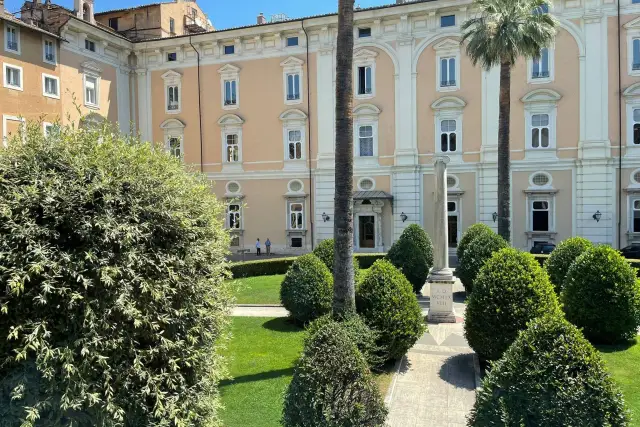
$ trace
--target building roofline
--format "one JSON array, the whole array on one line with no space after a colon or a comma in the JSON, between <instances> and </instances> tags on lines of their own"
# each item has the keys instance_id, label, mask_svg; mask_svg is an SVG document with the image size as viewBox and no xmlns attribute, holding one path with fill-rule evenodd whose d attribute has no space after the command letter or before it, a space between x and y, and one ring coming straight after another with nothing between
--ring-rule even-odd
<instances>
[{"instance_id":1,"label":"building roofline","mask_svg":"<svg viewBox=\"0 0 640 427\"><path fill-rule=\"evenodd\" d=\"M56 34L48 31L39 27L25 22L11 15L4 13L6 14L0 14L0 20L2 20L18 26L39 32L48 36L59 40L63 40L63 38Z\"/></svg>"}]
</instances>

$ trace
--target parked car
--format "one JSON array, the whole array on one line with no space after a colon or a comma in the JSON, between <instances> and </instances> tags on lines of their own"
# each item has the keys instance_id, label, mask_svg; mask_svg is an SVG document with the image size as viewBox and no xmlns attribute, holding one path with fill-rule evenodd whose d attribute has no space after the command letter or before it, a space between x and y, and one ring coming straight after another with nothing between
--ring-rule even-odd
<instances>
[{"instance_id":1,"label":"parked car","mask_svg":"<svg viewBox=\"0 0 640 427\"><path fill-rule=\"evenodd\" d=\"M636 259L640 259L640 243L634 243L620 250L620 251L625 258Z\"/></svg>"},{"instance_id":2,"label":"parked car","mask_svg":"<svg viewBox=\"0 0 640 427\"><path fill-rule=\"evenodd\" d=\"M544 242L546 243L537 243L531 248L530 253L533 254L549 254L556 248L555 244Z\"/></svg>"}]
</instances>

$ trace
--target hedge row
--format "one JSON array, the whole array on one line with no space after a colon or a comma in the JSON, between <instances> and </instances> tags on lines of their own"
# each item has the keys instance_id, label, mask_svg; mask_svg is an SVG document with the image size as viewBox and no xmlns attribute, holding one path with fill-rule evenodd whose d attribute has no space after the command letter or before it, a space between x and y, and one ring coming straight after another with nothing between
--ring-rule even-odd
<instances>
[{"instance_id":1,"label":"hedge row","mask_svg":"<svg viewBox=\"0 0 640 427\"><path fill-rule=\"evenodd\" d=\"M534 256L541 266L544 267L544 265L550 256L551 255L543 254L536 254ZM626 260L630 263L631 267L638 269L638 277L640 277L640 259L628 259Z\"/></svg>"},{"instance_id":2,"label":"hedge row","mask_svg":"<svg viewBox=\"0 0 640 427\"><path fill-rule=\"evenodd\" d=\"M282 274L286 274L289 268L298 257L287 257L285 258L279 258L263 260L250 261L233 263L230 268L233 278L241 278ZM385 254L379 253L367 253L365 254L355 254L355 257L358 261L361 269L367 269L371 267L374 262L385 257Z\"/></svg>"}]
</instances>

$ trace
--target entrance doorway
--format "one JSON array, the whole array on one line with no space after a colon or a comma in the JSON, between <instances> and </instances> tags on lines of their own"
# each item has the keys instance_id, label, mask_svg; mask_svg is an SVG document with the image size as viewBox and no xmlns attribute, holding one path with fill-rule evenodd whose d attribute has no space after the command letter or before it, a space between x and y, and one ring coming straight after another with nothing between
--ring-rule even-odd
<instances>
[{"instance_id":1,"label":"entrance doorway","mask_svg":"<svg viewBox=\"0 0 640 427\"><path fill-rule=\"evenodd\" d=\"M370 249L375 248L375 216L358 216L359 228L359 248L365 248Z\"/></svg>"}]
</instances>

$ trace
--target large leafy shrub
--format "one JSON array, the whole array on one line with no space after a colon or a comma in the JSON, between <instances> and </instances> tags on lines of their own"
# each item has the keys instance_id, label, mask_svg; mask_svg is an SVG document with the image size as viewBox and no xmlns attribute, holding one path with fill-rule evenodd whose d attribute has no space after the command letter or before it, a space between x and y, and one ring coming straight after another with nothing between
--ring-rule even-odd
<instances>
[{"instance_id":1,"label":"large leafy shrub","mask_svg":"<svg viewBox=\"0 0 640 427\"><path fill-rule=\"evenodd\" d=\"M387 360L400 358L410 349L426 330L419 304L411 285L402 273L387 260L378 260L363 277L356 290L356 302L357 310L369 327L379 332L378 344L383 358Z\"/></svg>"},{"instance_id":2,"label":"large leafy shrub","mask_svg":"<svg viewBox=\"0 0 640 427\"><path fill-rule=\"evenodd\" d=\"M282 423L286 427L338 427L383 426L387 412L378 388L371 374L366 361L341 323L326 321L306 339L303 352L294 370L292 380L285 394Z\"/></svg>"},{"instance_id":3,"label":"large leafy shrub","mask_svg":"<svg viewBox=\"0 0 640 427\"><path fill-rule=\"evenodd\" d=\"M398 240L392 245L386 258L402 272L412 285L414 292L419 293L423 287L429 274L430 269L433 265L433 245L427 233L418 224L410 224L403 232Z\"/></svg>"},{"instance_id":4,"label":"large leafy shrub","mask_svg":"<svg viewBox=\"0 0 640 427\"><path fill-rule=\"evenodd\" d=\"M493 230L487 225L483 223L476 223L469 227L463 234L458 244L457 249L457 256L458 260L462 259L465 251L470 243L477 237L482 234L493 233Z\"/></svg>"},{"instance_id":5,"label":"large leafy shrub","mask_svg":"<svg viewBox=\"0 0 640 427\"><path fill-rule=\"evenodd\" d=\"M573 263L566 278L562 298L567 319L580 328L588 339L596 342L609 343L634 338L640 325L640 288L635 269L615 250L607 246L597 246L584 253Z\"/></svg>"},{"instance_id":6,"label":"large leafy shrub","mask_svg":"<svg viewBox=\"0 0 640 427\"><path fill-rule=\"evenodd\" d=\"M40 126L30 125L24 140L11 140L7 148L0 151L0 280L3 286L0 310L0 426L121 426L218 425L216 380L222 375L216 344L226 323L231 298L224 284L228 238L223 229L221 204L213 197L206 177L185 172L183 162L137 139L120 136L115 129L82 131L65 128L45 139Z\"/></svg>"},{"instance_id":7,"label":"large leafy shrub","mask_svg":"<svg viewBox=\"0 0 640 427\"><path fill-rule=\"evenodd\" d=\"M318 244L313 251L313 254L317 256L327 267L333 275L334 253L334 239L325 239ZM353 260L354 281L357 283L361 277L360 272L360 268L358 259L354 253Z\"/></svg>"},{"instance_id":8,"label":"large leafy shrub","mask_svg":"<svg viewBox=\"0 0 640 427\"><path fill-rule=\"evenodd\" d=\"M525 329L529 321L544 314L557 314L561 312L556 295L546 273L532 255L510 248L505 248L495 253L482 268L476 280L475 288L468 301L465 317L465 335L469 344L483 360L498 360L515 339L520 331Z\"/></svg>"},{"instance_id":9,"label":"large leafy shrub","mask_svg":"<svg viewBox=\"0 0 640 427\"><path fill-rule=\"evenodd\" d=\"M581 237L573 237L561 242L545 262L545 267L549 275L550 279L558 294L561 292L565 278L573 262L583 253L594 246L589 240Z\"/></svg>"},{"instance_id":10,"label":"large leafy shrub","mask_svg":"<svg viewBox=\"0 0 640 427\"><path fill-rule=\"evenodd\" d=\"M333 278L326 266L314 254L306 254L296 259L285 276L280 289L280 298L283 305L295 320L302 323L307 323L329 312L331 308L333 293Z\"/></svg>"},{"instance_id":11,"label":"large leafy shrub","mask_svg":"<svg viewBox=\"0 0 640 427\"><path fill-rule=\"evenodd\" d=\"M459 261L459 265L456 270L456 274L460 279L464 286L467 293L471 293L474 289L476 277L483 266L493 255L496 252L508 246L507 242L500 236L489 229L489 232L480 232L474 239L470 241L463 253L462 257Z\"/></svg>"},{"instance_id":12,"label":"large leafy shrub","mask_svg":"<svg viewBox=\"0 0 640 427\"><path fill-rule=\"evenodd\" d=\"M476 402L469 419L469 426L534 426L557 427L573 426L596 427L625 427L629 422L622 394L609 376L598 353L581 334L579 330L560 316L545 316L532 321L529 326L515 341L500 360L493 365L477 394Z\"/></svg>"},{"instance_id":13,"label":"large leafy shrub","mask_svg":"<svg viewBox=\"0 0 640 427\"><path fill-rule=\"evenodd\" d=\"M378 332L368 327L359 315L354 315L340 321L344 330L355 344L365 358L370 368L375 369L379 368L384 362L381 356L377 342L379 336ZM307 334L312 335L328 324L335 322L330 315L325 315L312 322L307 328Z\"/></svg>"}]
</instances>

